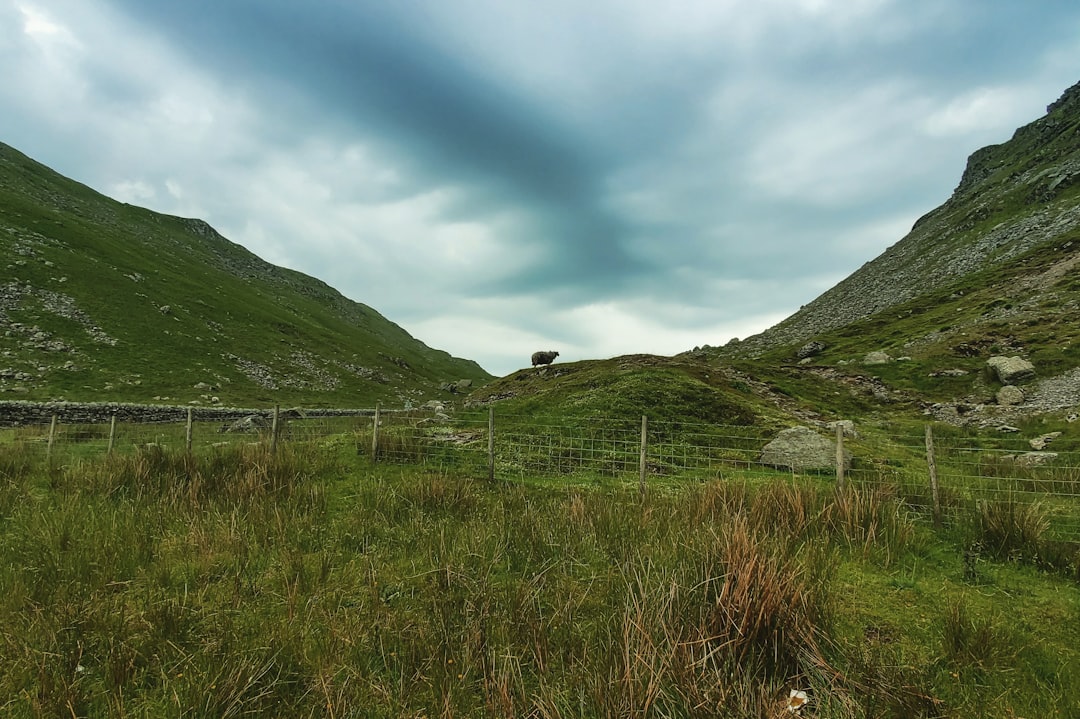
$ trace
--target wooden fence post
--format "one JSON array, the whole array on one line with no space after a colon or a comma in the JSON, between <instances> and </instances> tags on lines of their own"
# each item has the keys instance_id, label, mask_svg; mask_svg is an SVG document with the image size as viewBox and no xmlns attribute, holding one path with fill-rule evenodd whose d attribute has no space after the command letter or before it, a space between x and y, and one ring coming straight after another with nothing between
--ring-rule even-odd
<instances>
[{"instance_id":1,"label":"wooden fence post","mask_svg":"<svg viewBox=\"0 0 1080 719\"><path fill-rule=\"evenodd\" d=\"M488 478L490 483L494 483L495 475L495 456L494 452L495 428L494 407L489 405L488 432Z\"/></svg>"},{"instance_id":2,"label":"wooden fence post","mask_svg":"<svg viewBox=\"0 0 1080 719\"><path fill-rule=\"evenodd\" d=\"M193 409L189 406L187 410L185 444L187 453L190 454L192 450L193 424Z\"/></svg>"},{"instance_id":3,"label":"wooden fence post","mask_svg":"<svg viewBox=\"0 0 1080 719\"><path fill-rule=\"evenodd\" d=\"M928 423L925 427L925 440L928 466L933 507L933 521L935 526L940 526L941 520L941 514L938 479L934 450L932 428Z\"/></svg>"},{"instance_id":4,"label":"wooden fence post","mask_svg":"<svg viewBox=\"0 0 1080 719\"><path fill-rule=\"evenodd\" d=\"M115 442L116 422L116 414L113 412L110 422L110 430L108 443L107 454L111 454L113 451Z\"/></svg>"},{"instance_id":5,"label":"wooden fence post","mask_svg":"<svg viewBox=\"0 0 1080 719\"><path fill-rule=\"evenodd\" d=\"M280 411L280 404L275 404L272 417L271 436L271 453L276 455L279 431Z\"/></svg>"},{"instance_id":6,"label":"wooden fence post","mask_svg":"<svg viewBox=\"0 0 1080 719\"><path fill-rule=\"evenodd\" d=\"M838 422L835 429L836 433L836 468L837 490L844 491L845 479L844 446L844 428L842 423Z\"/></svg>"},{"instance_id":7,"label":"wooden fence post","mask_svg":"<svg viewBox=\"0 0 1080 719\"><path fill-rule=\"evenodd\" d=\"M373 420L373 432L371 458L372 463L377 463L377 458L380 422L380 404L377 402L375 409Z\"/></svg>"},{"instance_id":8,"label":"wooden fence post","mask_svg":"<svg viewBox=\"0 0 1080 719\"><path fill-rule=\"evenodd\" d=\"M55 440L58 418L56 414L52 414L47 446L47 454L46 458L49 463L52 459L52 453Z\"/></svg>"},{"instance_id":9,"label":"wooden fence post","mask_svg":"<svg viewBox=\"0 0 1080 719\"><path fill-rule=\"evenodd\" d=\"M643 415L641 425L640 458L639 465L640 469L639 489L642 500L646 495L647 454L647 430L648 424L647 415Z\"/></svg>"}]
</instances>

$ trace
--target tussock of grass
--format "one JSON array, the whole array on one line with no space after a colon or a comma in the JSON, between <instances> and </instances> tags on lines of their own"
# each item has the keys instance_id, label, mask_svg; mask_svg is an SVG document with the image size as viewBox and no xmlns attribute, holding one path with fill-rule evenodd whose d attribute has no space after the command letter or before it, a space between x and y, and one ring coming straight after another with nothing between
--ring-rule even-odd
<instances>
[{"instance_id":1,"label":"tussock of grass","mask_svg":"<svg viewBox=\"0 0 1080 719\"><path fill-rule=\"evenodd\" d=\"M975 518L975 529L976 541L983 550L992 556L1005 559L1026 559L1035 561L1039 558L1045 537L1050 525L1042 505L1038 502L1029 502L1008 498L995 501L983 500L978 503Z\"/></svg>"}]
</instances>

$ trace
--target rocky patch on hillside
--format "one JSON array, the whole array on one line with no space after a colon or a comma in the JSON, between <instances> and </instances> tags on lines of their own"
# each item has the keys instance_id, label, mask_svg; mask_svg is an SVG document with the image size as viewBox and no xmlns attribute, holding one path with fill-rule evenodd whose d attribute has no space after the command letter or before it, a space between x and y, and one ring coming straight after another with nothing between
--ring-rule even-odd
<instances>
[{"instance_id":1,"label":"rocky patch on hillside","mask_svg":"<svg viewBox=\"0 0 1080 719\"><path fill-rule=\"evenodd\" d=\"M1033 248L1060 238L1067 244L1080 230L1080 206L1075 200L1075 182L1080 176L1080 83L1047 108L1048 115L1018 130L1010 141L973 152L959 184L949 201L917 221L909 234L871 262L779 324L762 333L723 348L722 355L754 358L775 347L804 344L818 335L856 322L938 289L962 277L1020 256ZM1071 264L1045 276L1044 281L1057 281ZM1022 293L1031 289L1014 286L1003 290Z\"/></svg>"}]
</instances>

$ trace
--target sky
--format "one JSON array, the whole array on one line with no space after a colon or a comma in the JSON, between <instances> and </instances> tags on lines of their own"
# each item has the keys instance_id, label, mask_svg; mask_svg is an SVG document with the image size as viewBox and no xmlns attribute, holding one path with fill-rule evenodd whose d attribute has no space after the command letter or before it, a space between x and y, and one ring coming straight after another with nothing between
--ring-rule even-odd
<instances>
[{"instance_id":1,"label":"sky","mask_svg":"<svg viewBox=\"0 0 1080 719\"><path fill-rule=\"evenodd\" d=\"M116 199L170 214L199 218L269 262L311 274L384 315L430 346L476 361L497 376L525 367L533 350L559 350L561 362L643 352L668 355L761 332L797 310L903 237L919 217L949 199L973 150L1007 140L1080 79L1080 4L1072 0L706 0L545 0L0 0L0 141Z\"/></svg>"}]
</instances>

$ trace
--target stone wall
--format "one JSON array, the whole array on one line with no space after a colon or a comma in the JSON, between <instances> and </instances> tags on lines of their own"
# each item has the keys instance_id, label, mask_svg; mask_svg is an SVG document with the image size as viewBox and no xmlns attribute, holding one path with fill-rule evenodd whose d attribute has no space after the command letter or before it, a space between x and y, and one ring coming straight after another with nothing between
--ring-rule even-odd
<instances>
[{"instance_id":1,"label":"stone wall","mask_svg":"<svg viewBox=\"0 0 1080 719\"><path fill-rule=\"evenodd\" d=\"M253 415L272 417L273 408L244 408L156 405L117 403L97 403L0 401L0 426L20 426L49 424L54 414L62 424L87 424L108 423L114 415L119 422L146 423L172 423L185 422L190 408L194 422L230 421ZM370 416L374 414L374 409L305 409L281 410L295 417L298 413L305 417L354 416Z\"/></svg>"}]
</instances>

